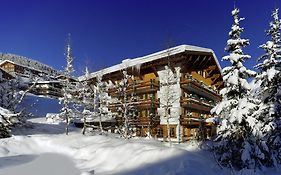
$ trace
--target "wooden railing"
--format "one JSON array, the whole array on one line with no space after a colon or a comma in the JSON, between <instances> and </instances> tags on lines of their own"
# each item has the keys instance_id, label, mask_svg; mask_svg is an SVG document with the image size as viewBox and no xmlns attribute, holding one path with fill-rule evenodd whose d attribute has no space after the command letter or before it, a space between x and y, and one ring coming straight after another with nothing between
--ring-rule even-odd
<instances>
[{"instance_id":1,"label":"wooden railing","mask_svg":"<svg viewBox=\"0 0 281 175\"><path fill-rule=\"evenodd\" d=\"M203 102L199 100L187 97L181 97L180 102L182 107L187 108L194 109L198 111L202 111L209 112L214 106L214 104L210 103L209 104L205 102Z\"/></svg>"},{"instance_id":2,"label":"wooden railing","mask_svg":"<svg viewBox=\"0 0 281 175\"><path fill-rule=\"evenodd\" d=\"M159 88L159 81L153 80L149 80L151 81L135 81L131 82L127 88L127 92L128 94L133 93L133 92L138 94L139 93L143 93L156 92ZM109 89L108 90L109 95L114 96L119 96L118 91L118 87L114 87Z\"/></svg>"},{"instance_id":3,"label":"wooden railing","mask_svg":"<svg viewBox=\"0 0 281 175\"><path fill-rule=\"evenodd\" d=\"M198 128L198 126L204 124L202 125L209 126L216 125L219 123L211 122L207 122L206 119L201 119L200 117L196 117L190 116L192 117L188 116L184 116L186 117L181 117L180 120L181 125L188 125L195 128Z\"/></svg>"},{"instance_id":4,"label":"wooden railing","mask_svg":"<svg viewBox=\"0 0 281 175\"><path fill-rule=\"evenodd\" d=\"M130 106L138 108L150 108L148 107L157 108L159 106L159 102L158 99L153 100L149 99L141 99L143 100L139 100L134 102L128 102L127 104ZM118 101L114 103L111 103L108 105L109 109L115 108L122 107L122 106L121 102Z\"/></svg>"},{"instance_id":5,"label":"wooden railing","mask_svg":"<svg viewBox=\"0 0 281 175\"><path fill-rule=\"evenodd\" d=\"M186 117L182 118L181 116L180 121L181 125L190 125L196 127L198 127L202 121L200 118L194 117L196 118L192 117Z\"/></svg>"},{"instance_id":6,"label":"wooden railing","mask_svg":"<svg viewBox=\"0 0 281 175\"><path fill-rule=\"evenodd\" d=\"M206 106L214 107L216 104L215 102L211 100L206 100L208 99L201 97L203 98L200 98L194 94L188 94L187 97L185 97L181 96L180 98L180 102L186 102L191 101L197 103L199 103Z\"/></svg>"},{"instance_id":7,"label":"wooden railing","mask_svg":"<svg viewBox=\"0 0 281 175\"><path fill-rule=\"evenodd\" d=\"M58 97L62 97L62 93L60 89L55 90L51 89L32 89L31 92L32 93L36 95L51 96Z\"/></svg>"},{"instance_id":8,"label":"wooden railing","mask_svg":"<svg viewBox=\"0 0 281 175\"><path fill-rule=\"evenodd\" d=\"M221 97L218 92L218 91L213 89L213 88L206 85L202 82L199 81L195 79L190 76L191 77L185 78L186 77L181 77L180 82L182 88L186 87L184 86L194 89L194 90L202 93L205 94L215 100L218 101L222 98Z\"/></svg>"},{"instance_id":9,"label":"wooden railing","mask_svg":"<svg viewBox=\"0 0 281 175\"><path fill-rule=\"evenodd\" d=\"M129 119L128 121L130 125L143 126L156 126L160 124L160 117L158 116L156 116L152 118L150 117L137 117L134 119ZM118 119L117 117L117 122L122 123L124 123L124 118L119 117Z\"/></svg>"}]
</instances>

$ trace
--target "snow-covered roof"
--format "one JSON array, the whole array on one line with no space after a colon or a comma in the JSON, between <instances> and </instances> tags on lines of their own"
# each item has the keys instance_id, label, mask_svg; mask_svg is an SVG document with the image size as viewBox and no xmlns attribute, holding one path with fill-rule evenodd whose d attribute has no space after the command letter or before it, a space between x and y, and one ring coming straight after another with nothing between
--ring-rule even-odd
<instances>
[{"instance_id":1,"label":"snow-covered roof","mask_svg":"<svg viewBox=\"0 0 281 175\"><path fill-rule=\"evenodd\" d=\"M25 67L27 67L36 70L41 70L41 72L44 72L48 74L56 74L57 72L56 70L49 66L33 59L32 59L25 57L13 54L5 53L7 54L1 53L0 54L0 59L1 61L8 60L14 63L15 64Z\"/></svg>"},{"instance_id":2,"label":"snow-covered roof","mask_svg":"<svg viewBox=\"0 0 281 175\"><path fill-rule=\"evenodd\" d=\"M28 67L24 65L19 64L9 60L4 60L0 62L0 65L4 65L3 64L8 62L9 63L19 66L32 70L34 70L38 72L42 72L43 71L30 67Z\"/></svg>"},{"instance_id":3,"label":"snow-covered roof","mask_svg":"<svg viewBox=\"0 0 281 175\"><path fill-rule=\"evenodd\" d=\"M122 63L106 68L96 72L91 73L87 79L90 79L97 76L98 75L103 74L101 75L107 74L130 67L140 67L142 64L160 59L166 57L170 55L173 55L187 51L191 51L202 52L211 53L213 56L216 62L216 63L220 70L221 72L221 67L217 58L213 50L212 49L195 46L189 45L182 45L178 46L161 51L148 55L132 59L126 59L122 61ZM84 76L80 76L78 79L81 81L85 80L87 78Z\"/></svg>"}]
</instances>

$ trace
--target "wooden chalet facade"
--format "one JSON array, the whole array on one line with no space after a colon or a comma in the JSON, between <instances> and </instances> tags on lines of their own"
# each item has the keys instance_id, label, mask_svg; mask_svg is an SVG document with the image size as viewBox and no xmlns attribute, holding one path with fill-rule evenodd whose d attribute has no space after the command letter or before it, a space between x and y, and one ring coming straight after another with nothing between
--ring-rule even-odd
<instances>
[{"instance_id":1,"label":"wooden chalet facade","mask_svg":"<svg viewBox=\"0 0 281 175\"><path fill-rule=\"evenodd\" d=\"M60 81L54 80L52 81L40 81L36 82L34 86L31 90L30 92L36 95L49 96L47 97L57 98L62 97L62 85ZM32 86L34 82L33 82L29 84Z\"/></svg>"},{"instance_id":2,"label":"wooden chalet facade","mask_svg":"<svg viewBox=\"0 0 281 175\"><path fill-rule=\"evenodd\" d=\"M66 80L67 78L65 75L61 74L54 78L54 80L44 81L31 82L30 85L30 86L34 84L35 82L35 85L31 91L32 94L46 96L54 98L59 98L63 96L62 91L63 86L62 82ZM70 80L70 82L75 86L78 81L76 78L72 77L68 79Z\"/></svg>"},{"instance_id":3,"label":"wooden chalet facade","mask_svg":"<svg viewBox=\"0 0 281 175\"><path fill-rule=\"evenodd\" d=\"M2 70L3 74L7 79L11 79L11 77L17 77L25 79L25 82L29 85L22 88L27 88L35 83L35 86L30 91L30 93L32 93L36 95L40 95L45 96L57 98L62 97L62 91L61 93L62 86L61 81L63 81L67 78L62 74L59 74L55 76L54 75L50 75L46 72L44 71L38 70L34 68L21 65L9 60L5 60L0 63L0 70ZM75 83L77 80L73 78L70 78L70 81ZM38 79L36 78L40 79L34 83L34 79Z\"/></svg>"},{"instance_id":4,"label":"wooden chalet facade","mask_svg":"<svg viewBox=\"0 0 281 175\"><path fill-rule=\"evenodd\" d=\"M6 81L12 79L16 78L10 74L4 70L5 69L0 68L0 82Z\"/></svg>"},{"instance_id":5,"label":"wooden chalet facade","mask_svg":"<svg viewBox=\"0 0 281 175\"><path fill-rule=\"evenodd\" d=\"M174 141L182 142L194 138L199 137L199 132L203 132L204 137L211 136L216 134L216 124L210 111L221 98L218 92L223 86L223 82L219 63L213 51L210 49L187 45L182 45L172 48L149 55L133 59L128 59L119 64L91 74L87 81L92 84L96 84L96 76L103 74L103 80L110 85L107 91L109 97L119 99L121 98L115 85L123 78L122 70L126 69L129 75L133 75L134 78L129 80L129 85L127 89L128 94L134 94L135 100L128 103L136 109L134 117L130 118L130 124L133 125L138 136L146 136L148 132L154 137L165 140L168 134L167 129L167 115L169 118L170 134ZM108 103L108 109L117 121L116 125L121 125L124 120L123 116L117 110L120 105L119 101ZM167 86L173 88L173 101L168 105L165 100L168 93ZM168 81L168 74L172 75L172 81ZM79 77L80 81L85 81L85 77ZM168 112L165 110L168 106Z\"/></svg>"},{"instance_id":6,"label":"wooden chalet facade","mask_svg":"<svg viewBox=\"0 0 281 175\"><path fill-rule=\"evenodd\" d=\"M27 67L13 62L8 60L5 60L0 63L0 68L1 68L10 74L21 77L30 78L32 76L42 76L44 73L42 71L30 68Z\"/></svg>"}]
</instances>

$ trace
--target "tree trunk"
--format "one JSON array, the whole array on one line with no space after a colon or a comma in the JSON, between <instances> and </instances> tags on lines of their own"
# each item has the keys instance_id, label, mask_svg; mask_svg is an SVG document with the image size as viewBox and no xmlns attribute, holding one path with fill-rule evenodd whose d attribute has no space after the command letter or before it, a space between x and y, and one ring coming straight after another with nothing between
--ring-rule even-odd
<instances>
[{"instance_id":1,"label":"tree trunk","mask_svg":"<svg viewBox=\"0 0 281 175\"><path fill-rule=\"evenodd\" d=\"M83 125L82 134L85 135L86 127L86 118L84 114L83 121Z\"/></svg>"},{"instance_id":2,"label":"tree trunk","mask_svg":"<svg viewBox=\"0 0 281 175\"><path fill-rule=\"evenodd\" d=\"M125 121L124 122L124 128L125 126L124 131L125 129L124 134L125 139L128 139L128 124L127 113L126 115L127 111L125 108L124 117Z\"/></svg>"},{"instance_id":3,"label":"tree trunk","mask_svg":"<svg viewBox=\"0 0 281 175\"><path fill-rule=\"evenodd\" d=\"M99 125L101 133L103 133L103 129L101 119L101 115L100 113L99 120Z\"/></svg>"},{"instance_id":4,"label":"tree trunk","mask_svg":"<svg viewBox=\"0 0 281 175\"><path fill-rule=\"evenodd\" d=\"M128 139L128 123L127 110L128 110L127 107L128 109L127 102L127 94L125 93L127 93L125 90L124 99L124 116L125 122L124 120L125 132L124 133L125 139Z\"/></svg>"},{"instance_id":5,"label":"tree trunk","mask_svg":"<svg viewBox=\"0 0 281 175\"><path fill-rule=\"evenodd\" d=\"M172 146L171 139L170 130L169 119L167 116L167 131L169 144L170 148Z\"/></svg>"},{"instance_id":6,"label":"tree trunk","mask_svg":"<svg viewBox=\"0 0 281 175\"><path fill-rule=\"evenodd\" d=\"M149 113L148 120L148 138L149 138L153 137L151 135L151 117Z\"/></svg>"},{"instance_id":7,"label":"tree trunk","mask_svg":"<svg viewBox=\"0 0 281 175\"><path fill-rule=\"evenodd\" d=\"M69 118L67 113L66 118L66 135L68 135L69 129Z\"/></svg>"}]
</instances>

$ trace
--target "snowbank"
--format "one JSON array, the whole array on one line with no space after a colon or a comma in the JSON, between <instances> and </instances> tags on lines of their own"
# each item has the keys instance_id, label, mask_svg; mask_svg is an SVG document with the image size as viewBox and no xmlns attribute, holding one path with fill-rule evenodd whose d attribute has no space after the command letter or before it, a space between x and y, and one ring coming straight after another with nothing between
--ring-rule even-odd
<instances>
[{"instance_id":1,"label":"snowbank","mask_svg":"<svg viewBox=\"0 0 281 175\"><path fill-rule=\"evenodd\" d=\"M82 173L81 175L88 175L92 174L99 175L109 174L136 175L152 175L159 174L163 175L178 174L202 175L206 174L211 175L219 175L230 174L230 170L222 170L218 167L213 159L212 154L199 148L197 143L174 144L172 148L166 143L161 142L150 139L138 138L127 140L121 139L118 135L110 134L106 136L93 133L85 136L81 136L81 131L76 128L70 128L71 131L67 137L64 133L65 126L60 124L51 124L45 123L45 118L36 118L30 120L34 125L29 128L18 128L18 132L14 132L14 136L6 139L2 139L0 143L0 175L10 175L6 172L11 172L20 171L21 175L28 174L41 174L45 171L53 175L60 175L64 174L71 175ZM268 174L274 175L274 172Z\"/></svg>"}]
</instances>

